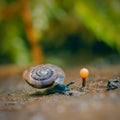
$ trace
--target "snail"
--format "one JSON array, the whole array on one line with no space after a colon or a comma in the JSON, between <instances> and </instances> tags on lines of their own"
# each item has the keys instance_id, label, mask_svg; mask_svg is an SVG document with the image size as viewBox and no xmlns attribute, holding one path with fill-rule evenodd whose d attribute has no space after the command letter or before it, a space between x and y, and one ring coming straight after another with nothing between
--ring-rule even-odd
<instances>
[{"instance_id":1,"label":"snail","mask_svg":"<svg viewBox=\"0 0 120 120\"><path fill-rule=\"evenodd\" d=\"M45 94L60 93L65 93L65 92L70 90L69 87L72 84L74 84L74 82L71 82L67 84L64 84L65 74L63 70L59 67L55 65L51 64L40 64L42 65L38 65L30 68L24 71L23 76L23 77L27 83L31 86L35 88L41 89L44 88L48 88L48 89L44 91L46 91ZM51 88L49 87L54 86Z\"/></svg>"}]
</instances>

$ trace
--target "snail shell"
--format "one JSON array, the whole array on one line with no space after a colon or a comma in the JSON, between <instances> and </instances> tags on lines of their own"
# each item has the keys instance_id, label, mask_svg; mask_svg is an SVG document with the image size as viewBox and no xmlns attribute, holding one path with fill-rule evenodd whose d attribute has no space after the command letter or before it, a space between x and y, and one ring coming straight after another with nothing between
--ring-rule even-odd
<instances>
[{"instance_id":1,"label":"snail shell","mask_svg":"<svg viewBox=\"0 0 120 120\"><path fill-rule=\"evenodd\" d=\"M35 88L45 88L51 86L55 83L63 84L64 82L65 74L63 70L59 67L55 65L49 64L40 64L42 65L38 65L30 68L24 71L23 76L23 77L29 85L30 85Z\"/></svg>"}]
</instances>

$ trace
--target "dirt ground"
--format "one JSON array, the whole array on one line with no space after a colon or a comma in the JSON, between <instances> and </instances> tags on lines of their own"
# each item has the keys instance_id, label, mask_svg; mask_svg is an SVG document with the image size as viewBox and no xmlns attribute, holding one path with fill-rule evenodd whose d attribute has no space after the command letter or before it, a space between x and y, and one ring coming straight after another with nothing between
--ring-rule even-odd
<instances>
[{"instance_id":1,"label":"dirt ground","mask_svg":"<svg viewBox=\"0 0 120 120\"><path fill-rule=\"evenodd\" d=\"M31 94L37 92L35 91L40 91L40 90L32 88L23 80L22 75L23 69L19 69L15 67L0 67L0 120L28 120L76 120L74 119L83 120L120 120L120 89L118 89L110 91L106 91L106 89L107 81L112 78L113 79L117 77L120 77L120 64L102 68L97 68L89 66L86 67L90 70L90 75L88 79L87 80L87 88L90 90L86 92L80 92L78 95L77 93L72 96L56 94L44 96L31 96ZM81 67L80 65L80 67L64 68L63 68L66 74L65 84L66 83L70 81L75 81L76 83L77 84L71 86L71 89L76 90L80 90L81 86L81 79L79 76L79 71Z\"/></svg>"}]
</instances>

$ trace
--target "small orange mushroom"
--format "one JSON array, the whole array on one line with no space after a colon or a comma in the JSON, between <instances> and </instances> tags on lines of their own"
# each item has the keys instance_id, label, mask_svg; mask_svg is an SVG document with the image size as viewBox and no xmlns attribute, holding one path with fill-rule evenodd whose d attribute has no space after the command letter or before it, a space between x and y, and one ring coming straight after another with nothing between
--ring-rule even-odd
<instances>
[{"instance_id":1,"label":"small orange mushroom","mask_svg":"<svg viewBox=\"0 0 120 120\"><path fill-rule=\"evenodd\" d=\"M82 79L82 87L85 87L86 83L86 79L89 75L89 70L86 68L82 68L80 71L80 76Z\"/></svg>"}]
</instances>

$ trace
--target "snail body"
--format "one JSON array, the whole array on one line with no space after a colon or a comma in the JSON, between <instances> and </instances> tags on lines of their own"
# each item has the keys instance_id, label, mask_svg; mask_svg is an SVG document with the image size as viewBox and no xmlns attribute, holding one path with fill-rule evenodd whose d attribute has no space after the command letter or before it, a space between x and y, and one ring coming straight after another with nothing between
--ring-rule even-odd
<instances>
[{"instance_id":1,"label":"snail body","mask_svg":"<svg viewBox=\"0 0 120 120\"><path fill-rule=\"evenodd\" d=\"M63 84L64 82L65 74L63 70L59 67L55 65L49 64L40 64L42 65L38 65L30 68L24 71L23 76L23 77L28 84L35 88L46 88L52 86L54 83L59 84Z\"/></svg>"}]
</instances>

